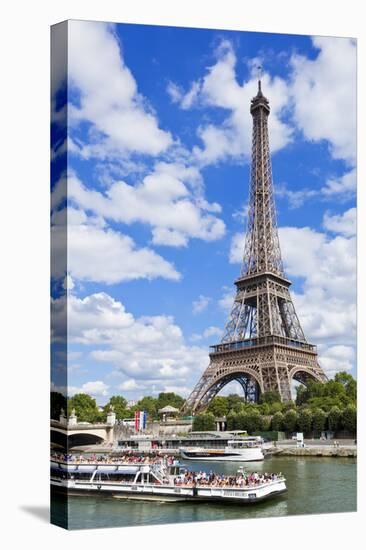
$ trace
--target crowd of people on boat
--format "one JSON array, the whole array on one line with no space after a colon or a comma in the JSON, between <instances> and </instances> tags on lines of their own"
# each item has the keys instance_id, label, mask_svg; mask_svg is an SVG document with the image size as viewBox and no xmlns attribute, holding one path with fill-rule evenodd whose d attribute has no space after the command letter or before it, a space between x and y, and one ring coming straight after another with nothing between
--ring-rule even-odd
<instances>
[{"instance_id":1,"label":"crowd of people on boat","mask_svg":"<svg viewBox=\"0 0 366 550\"><path fill-rule=\"evenodd\" d=\"M53 453L51 456L51 460L67 463L78 464L90 463L117 464L123 463L134 464L158 464L168 466L178 464L178 462L173 456L164 456L157 454L141 456L130 453L116 456L101 454L93 454L86 456L87 455L75 454Z\"/></svg>"},{"instance_id":2,"label":"crowd of people on boat","mask_svg":"<svg viewBox=\"0 0 366 550\"><path fill-rule=\"evenodd\" d=\"M262 473L254 472L249 474L241 473L237 475L231 475L217 474L211 471L207 473L204 471L192 472L194 471L186 471L184 475L180 475L174 478L174 484L179 486L191 486L202 485L222 487L249 487L261 485L282 479L283 477L282 473Z\"/></svg>"}]
</instances>

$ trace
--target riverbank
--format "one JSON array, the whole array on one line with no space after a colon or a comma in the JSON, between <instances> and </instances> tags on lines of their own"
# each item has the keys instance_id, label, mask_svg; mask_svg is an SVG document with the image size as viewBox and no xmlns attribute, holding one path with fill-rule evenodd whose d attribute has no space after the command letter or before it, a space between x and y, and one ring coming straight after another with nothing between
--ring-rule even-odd
<instances>
[{"instance_id":1,"label":"riverbank","mask_svg":"<svg viewBox=\"0 0 366 550\"><path fill-rule=\"evenodd\" d=\"M332 457L353 458L357 458L357 447L355 446L340 447L326 446L316 446L314 445L310 447L271 447L266 451L269 455L274 457L279 456L294 457L298 456L305 457Z\"/></svg>"}]
</instances>

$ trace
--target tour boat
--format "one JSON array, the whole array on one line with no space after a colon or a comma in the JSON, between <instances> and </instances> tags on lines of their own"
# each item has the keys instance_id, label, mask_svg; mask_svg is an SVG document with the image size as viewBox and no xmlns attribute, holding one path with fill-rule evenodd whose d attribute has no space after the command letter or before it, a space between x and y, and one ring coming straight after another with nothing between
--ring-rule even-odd
<instances>
[{"instance_id":1,"label":"tour boat","mask_svg":"<svg viewBox=\"0 0 366 550\"><path fill-rule=\"evenodd\" d=\"M51 460L51 484L53 488L71 495L109 495L117 498L147 500L154 500L168 502L186 501L225 502L244 504L251 504L277 496L287 491L285 478L281 475L273 474L266 479L256 473L249 483L245 483L245 475L233 476L225 476L230 482L222 481L223 477L214 475L211 482L209 477L190 482L185 481L190 473L179 465L150 464L86 463L76 463Z\"/></svg>"},{"instance_id":2,"label":"tour boat","mask_svg":"<svg viewBox=\"0 0 366 550\"><path fill-rule=\"evenodd\" d=\"M265 458L262 449L262 439L259 437L253 437L242 438L241 440L229 440L227 445L224 449L219 449L191 447L180 447L180 453L181 457L186 460L211 461L227 461L248 462L261 461Z\"/></svg>"}]
</instances>

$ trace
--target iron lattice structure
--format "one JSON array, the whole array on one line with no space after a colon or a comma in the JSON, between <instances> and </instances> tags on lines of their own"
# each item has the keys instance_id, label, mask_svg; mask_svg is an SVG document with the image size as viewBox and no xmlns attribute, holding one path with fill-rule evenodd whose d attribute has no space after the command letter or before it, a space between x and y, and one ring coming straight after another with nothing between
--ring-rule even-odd
<instances>
[{"instance_id":1,"label":"iron lattice structure","mask_svg":"<svg viewBox=\"0 0 366 550\"><path fill-rule=\"evenodd\" d=\"M221 343L211 347L210 363L185 403L184 410L198 411L206 407L211 399L228 383L235 380L242 386L246 401L257 401L261 392L278 391L283 401L291 400L291 381L296 380L305 384L311 379L323 382L327 378L318 363L316 347L307 342L295 310L289 290L291 282L285 277L282 260L277 226L268 131L269 102L262 92L259 79L257 95L252 99L250 109L253 121L251 171L247 229L241 275L235 282L237 291Z\"/></svg>"}]
</instances>

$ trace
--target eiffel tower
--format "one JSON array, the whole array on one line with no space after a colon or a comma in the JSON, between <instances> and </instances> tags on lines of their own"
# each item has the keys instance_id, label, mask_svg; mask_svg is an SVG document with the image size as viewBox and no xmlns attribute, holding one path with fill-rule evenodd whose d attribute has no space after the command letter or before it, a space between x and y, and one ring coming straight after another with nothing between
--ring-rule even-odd
<instances>
[{"instance_id":1,"label":"eiffel tower","mask_svg":"<svg viewBox=\"0 0 366 550\"><path fill-rule=\"evenodd\" d=\"M294 307L289 290L291 283L285 276L283 266L277 227L268 132L269 100L262 94L260 78L257 95L251 100L250 110L253 120L251 172L247 230L242 267L240 277L235 281L236 294L229 318L220 344L211 346L210 363L183 406L183 410L196 412L205 408L213 397L227 384L235 380L241 384L246 401L257 402L261 393L275 390L279 393L282 401L291 401L291 384L293 379L306 385L310 379L323 382L327 379L317 360L316 346L309 344L306 340Z\"/></svg>"}]
</instances>

